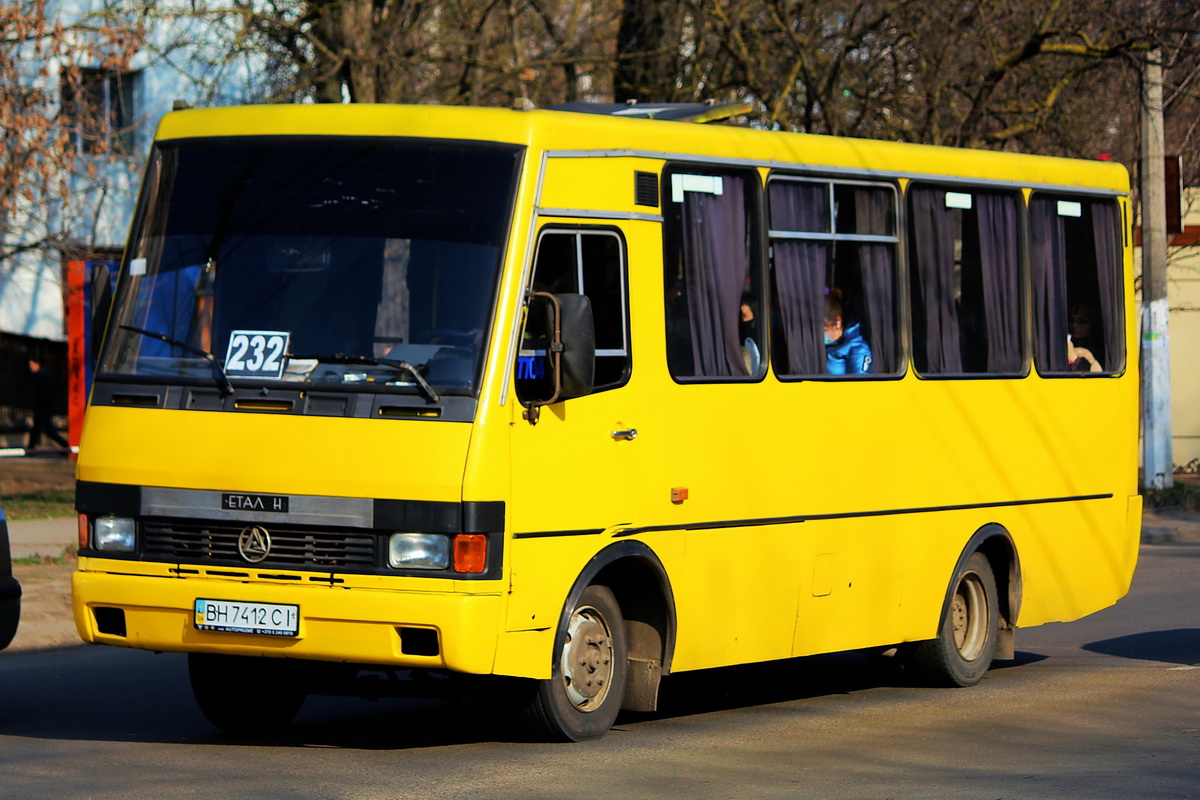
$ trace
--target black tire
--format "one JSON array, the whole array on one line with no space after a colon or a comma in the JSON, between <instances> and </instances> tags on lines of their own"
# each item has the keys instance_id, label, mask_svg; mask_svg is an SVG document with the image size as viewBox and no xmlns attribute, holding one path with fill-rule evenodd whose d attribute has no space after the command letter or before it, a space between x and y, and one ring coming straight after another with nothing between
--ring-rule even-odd
<instances>
[{"instance_id":1,"label":"black tire","mask_svg":"<svg viewBox=\"0 0 1200 800\"><path fill-rule=\"evenodd\" d=\"M996 583L991 565L985 555L976 551L953 578L950 595L935 639L916 643L909 648L905 668L920 683L933 686L965 687L977 684L990 667L996 651L999 627L999 609Z\"/></svg>"},{"instance_id":2,"label":"black tire","mask_svg":"<svg viewBox=\"0 0 1200 800\"><path fill-rule=\"evenodd\" d=\"M214 725L224 731L236 734L261 734L276 731L288 725L298 712L307 696L288 663L278 659L193 653L188 656L189 677L195 699L202 713Z\"/></svg>"},{"instance_id":3,"label":"black tire","mask_svg":"<svg viewBox=\"0 0 1200 800\"><path fill-rule=\"evenodd\" d=\"M18 629L19 625L21 603L19 595L8 601L0 601L0 650L4 649L12 642Z\"/></svg>"},{"instance_id":4,"label":"black tire","mask_svg":"<svg viewBox=\"0 0 1200 800\"><path fill-rule=\"evenodd\" d=\"M627 671L627 653L623 617L614 595L606 586L587 586L567 619L566 629L558 632L562 645L555 655L551 679L539 681L525 711L536 732L553 741L580 741L602 736L611 728L622 705Z\"/></svg>"}]
</instances>

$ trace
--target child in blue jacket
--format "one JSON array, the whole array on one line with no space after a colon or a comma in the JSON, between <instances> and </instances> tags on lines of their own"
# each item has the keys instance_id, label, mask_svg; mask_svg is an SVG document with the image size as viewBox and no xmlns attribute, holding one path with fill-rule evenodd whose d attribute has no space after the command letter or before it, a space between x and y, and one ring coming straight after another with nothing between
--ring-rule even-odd
<instances>
[{"instance_id":1,"label":"child in blue jacket","mask_svg":"<svg viewBox=\"0 0 1200 800\"><path fill-rule=\"evenodd\" d=\"M826 352L826 373L832 375L845 375L868 374L873 371L871 348L863 337L860 323L855 323L843 328L842 305L839 291L831 288L826 295L824 327L824 337Z\"/></svg>"}]
</instances>

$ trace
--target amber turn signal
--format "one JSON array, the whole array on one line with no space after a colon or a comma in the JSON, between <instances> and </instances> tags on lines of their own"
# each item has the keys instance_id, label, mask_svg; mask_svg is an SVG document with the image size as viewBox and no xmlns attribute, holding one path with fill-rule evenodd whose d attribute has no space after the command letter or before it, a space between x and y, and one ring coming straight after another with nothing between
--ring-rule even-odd
<instances>
[{"instance_id":1,"label":"amber turn signal","mask_svg":"<svg viewBox=\"0 0 1200 800\"><path fill-rule=\"evenodd\" d=\"M459 534L454 537L453 550L453 567L456 572L467 573L482 573L486 570L487 552L487 536L480 534Z\"/></svg>"}]
</instances>

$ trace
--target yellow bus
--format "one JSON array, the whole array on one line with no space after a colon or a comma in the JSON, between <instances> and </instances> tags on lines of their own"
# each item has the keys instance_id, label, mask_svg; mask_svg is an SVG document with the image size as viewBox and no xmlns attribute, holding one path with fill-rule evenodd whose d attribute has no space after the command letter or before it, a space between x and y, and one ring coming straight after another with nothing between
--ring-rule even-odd
<instances>
[{"instance_id":1,"label":"yellow bus","mask_svg":"<svg viewBox=\"0 0 1200 800\"><path fill-rule=\"evenodd\" d=\"M848 650L893 650L912 681L966 687L1013 651L1015 629L1084 616L1123 597L1137 562L1141 501L1136 491L1137 376L1127 171L1114 164L763 131L710 122L720 110L637 106L536 110L382 106L277 106L173 111L159 126L114 296L95 298L105 330L78 461L79 567L73 578L76 628L86 642L188 654L193 693L209 721L226 730L263 730L288 723L308 693L404 694L418 684L455 687L475 682L416 678L483 676L496 691L518 689L529 718L551 738L574 741L604 734L621 709L655 710L661 678L672 673Z\"/></svg>"}]
</instances>

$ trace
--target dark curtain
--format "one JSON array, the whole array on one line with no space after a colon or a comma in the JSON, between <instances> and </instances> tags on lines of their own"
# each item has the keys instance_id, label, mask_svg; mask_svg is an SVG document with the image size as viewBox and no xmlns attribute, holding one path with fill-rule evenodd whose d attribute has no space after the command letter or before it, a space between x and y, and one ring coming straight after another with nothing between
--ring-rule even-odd
<instances>
[{"instance_id":1,"label":"dark curtain","mask_svg":"<svg viewBox=\"0 0 1200 800\"><path fill-rule=\"evenodd\" d=\"M780 320L786 351L786 375L816 375L825 372L825 350L823 342L824 294L825 272L829 257L829 244L825 242L777 239L772 241L774 256L774 272ZM829 230L828 186L824 184L773 182L770 191L771 230L825 232Z\"/></svg>"},{"instance_id":2,"label":"dark curtain","mask_svg":"<svg viewBox=\"0 0 1200 800\"><path fill-rule=\"evenodd\" d=\"M1100 358L1100 364L1105 371L1115 372L1123 368L1124 360L1122 312L1121 303L1121 267L1119 259L1116 207L1110 202L1096 202L1091 204L1099 294L1099 304L1103 330L1104 353Z\"/></svg>"},{"instance_id":3,"label":"dark curtain","mask_svg":"<svg viewBox=\"0 0 1200 800\"><path fill-rule=\"evenodd\" d=\"M1035 355L1039 368L1044 371L1062 371L1067 369L1066 340L1068 330L1067 307L1065 232L1063 220L1057 213L1056 199L1034 197L1030 204L1031 269L1033 285Z\"/></svg>"},{"instance_id":4,"label":"dark curtain","mask_svg":"<svg viewBox=\"0 0 1200 800\"><path fill-rule=\"evenodd\" d=\"M861 300L863 335L870 347L876 373L893 373L897 371L897 330L894 269L895 247L889 244L859 244L857 248L862 287ZM855 191L856 233L877 233L891 230L890 221L893 205L892 193L875 189L860 189Z\"/></svg>"},{"instance_id":5,"label":"dark curtain","mask_svg":"<svg viewBox=\"0 0 1200 800\"><path fill-rule=\"evenodd\" d=\"M992 373L1014 373L1021 369L1019 291L1019 261L1016 199L1010 195L980 193L975 195L979 236L979 248L987 358L986 371Z\"/></svg>"},{"instance_id":6,"label":"dark curtain","mask_svg":"<svg viewBox=\"0 0 1200 800\"><path fill-rule=\"evenodd\" d=\"M945 206L945 190L917 189L912 192L912 223L915 257L912 271L913 297L914 355L918 370L931 374L962 372L957 310L955 305L954 254L954 233L951 216Z\"/></svg>"},{"instance_id":7,"label":"dark curtain","mask_svg":"<svg viewBox=\"0 0 1200 800\"><path fill-rule=\"evenodd\" d=\"M685 192L682 213L684 278L686 286L694 375L710 377L748 375L738 330L741 297L749 265L744 177L724 176L722 194L716 195L700 192Z\"/></svg>"}]
</instances>

